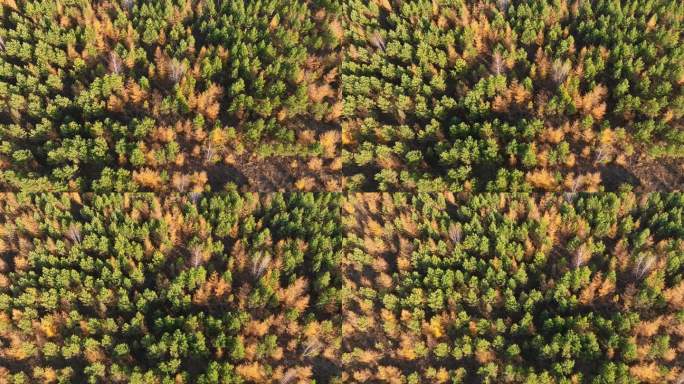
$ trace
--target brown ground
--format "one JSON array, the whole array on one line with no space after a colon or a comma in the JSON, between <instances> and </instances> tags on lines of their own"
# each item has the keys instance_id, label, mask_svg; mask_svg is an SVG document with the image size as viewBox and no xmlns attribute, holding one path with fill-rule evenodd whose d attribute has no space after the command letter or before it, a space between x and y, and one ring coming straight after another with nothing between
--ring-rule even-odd
<instances>
[{"instance_id":1,"label":"brown ground","mask_svg":"<svg viewBox=\"0 0 684 384\"><path fill-rule=\"evenodd\" d=\"M600 172L600 186L604 187L605 192L616 191L624 184L631 185L636 192L646 193L651 192L666 192L684 190L684 159L667 158L655 159L637 153L627 159L623 164L612 162L601 164L581 159L571 171L577 174Z\"/></svg>"},{"instance_id":2,"label":"brown ground","mask_svg":"<svg viewBox=\"0 0 684 384\"><path fill-rule=\"evenodd\" d=\"M638 190L644 192L684 190L684 159L665 159L647 160L632 159L627 165L626 171L638 180Z\"/></svg>"},{"instance_id":3,"label":"brown ground","mask_svg":"<svg viewBox=\"0 0 684 384\"><path fill-rule=\"evenodd\" d=\"M299 189L324 191L329 190L338 190L334 185L327 184L335 181L339 182L342 176L329 168L330 160L324 160L324 165L322 169L315 171L308 168L306 159L286 157L279 156L266 159L247 161L238 166L238 170L248 179L247 190L270 191L290 191ZM310 182L304 183L304 187L295 187L296 182L305 178L312 179Z\"/></svg>"},{"instance_id":4,"label":"brown ground","mask_svg":"<svg viewBox=\"0 0 684 384\"><path fill-rule=\"evenodd\" d=\"M340 189L341 175L330 168L331 159L323 159L323 167L318 170L311 170L307 164L309 159L300 157L278 156L263 158L247 155L242 155L237 158L234 164L230 165L220 163L207 168L208 182L211 186L213 191L221 191L228 182L236 183L239 189L244 192L252 191L263 192L306 190L315 191L335 191Z\"/></svg>"}]
</instances>

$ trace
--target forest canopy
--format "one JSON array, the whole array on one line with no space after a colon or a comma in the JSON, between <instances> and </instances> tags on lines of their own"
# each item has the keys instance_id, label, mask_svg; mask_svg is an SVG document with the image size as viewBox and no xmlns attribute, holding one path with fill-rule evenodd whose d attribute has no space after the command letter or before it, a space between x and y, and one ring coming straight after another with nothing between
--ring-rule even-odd
<instances>
[{"instance_id":1,"label":"forest canopy","mask_svg":"<svg viewBox=\"0 0 684 384\"><path fill-rule=\"evenodd\" d=\"M0 0L0 384L344 384L684 384L684 192L684 116L684 7L680 0Z\"/></svg>"},{"instance_id":2,"label":"forest canopy","mask_svg":"<svg viewBox=\"0 0 684 384\"><path fill-rule=\"evenodd\" d=\"M339 196L332 194L276 194L266 195L229 193L218 195L173 195L161 198L151 194L77 195L2 195L0 202L0 382L5 383L300 383L329 383L338 372L336 356L340 343L340 233Z\"/></svg>"},{"instance_id":3,"label":"forest canopy","mask_svg":"<svg viewBox=\"0 0 684 384\"><path fill-rule=\"evenodd\" d=\"M362 193L345 196L327 193L231 194L4 194L0 200L0 383L94 383L384 383L388 384L449 383L602 384L681 383L684 370L684 193L638 195L632 192L567 195Z\"/></svg>"},{"instance_id":4,"label":"forest canopy","mask_svg":"<svg viewBox=\"0 0 684 384\"><path fill-rule=\"evenodd\" d=\"M0 0L0 187L5 191L185 191L222 190L227 185L245 186L249 190L339 189L334 174L342 168L337 149L341 133L336 121L341 111L337 72L341 34L337 2L300 0L227 1L201 0L106 1Z\"/></svg>"},{"instance_id":5,"label":"forest canopy","mask_svg":"<svg viewBox=\"0 0 684 384\"><path fill-rule=\"evenodd\" d=\"M542 0L522 1L500 0L346 0L344 6L346 41L341 69L344 101L343 138L343 158L347 189L365 191L595 191L601 189L616 191L621 184L642 186L644 190L671 190L684 188L684 55L683 32L684 8L679 0Z\"/></svg>"},{"instance_id":6,"label":"forest canopy","mask_svg":"<svg viewBox=\"0 0 684 384\"><path fill-rule=\"evenodd\" d=\"M606 193L574 196L542 195L486 194L465 198L452 194L388 194L367 193L350 196L342 205L345 236L343 271L345 286L342 363L346 380L355 383L459 383L594 384L681 383L684 378L684 197L681 193L643 195Z\"/></svg>"}]
</instances>

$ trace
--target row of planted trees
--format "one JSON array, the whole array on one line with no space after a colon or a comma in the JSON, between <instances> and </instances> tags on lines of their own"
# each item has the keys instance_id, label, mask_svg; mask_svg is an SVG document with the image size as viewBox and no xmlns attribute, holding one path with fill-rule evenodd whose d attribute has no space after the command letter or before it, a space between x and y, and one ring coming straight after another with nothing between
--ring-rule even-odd
<instances>
[{"instance_id":1,"label":"row of planted trees","mask_svg":"<svg viewBox=\"0 0 684 384\"><path fill-rule=\"evenodd\" d=\"M365 194L353 196L343 203L343 225L347 234L342 267L345 285L342 362L344 378L350 382L409 383L681 383L684 378L684 201L682 194L638 196L630 193L575 196L488 194L465 199L452 194Z\"/></svg>"},{"instance_id":2,"label":"row of planted trees","mask_svg":"<svg viewBox=\"0 0 684 384\"><path fill-rule=\"evenodd\" d=\"M645 189L674 189L681 184L684 101L684 58L681 27L682 8L676 0L572 1L357 0L167 1L62 2L53 0L20 1L3 0L0 9L0 186L5 190L133 191L137 190L214 191L236 186L259 191L286 189L313 190L514 191L544 190L589 191L639 183L651 166L659 170L662 160L676 164L659 184ZM339 172L348 176L343 186Z\"/></svg>"},{"instance_id":3,"label":"row of planted trees","mask_svg":"<svg viewBox=\"0 0 684 384\"><path fill-rule=\"evenodd\" d=\"M218 195L170 195L162 198L152 194L76 195L4 195L0 207L0 379L2 383L202 383L327 382L334 376L340 340L340 253L339 196L305 194L247 195L231 194Z\"/></svg>"},{"instance_id":4,"label":"row of planted trees","mask_svg":"<svg viewBox=\"0 0 684 384\"><path fill-rule=\"evenodd\" d=\"M591 383L680 383L684 377L684 195L678 193L638 196L632 193L566 196L494 194L470 196L448 194L360 194L343 197L331 193L225 194L110 194L1 195L0 204L0 381L10 383L314 383Z\"/></svg>"},{"instance_id":5,"label":"row of planted trees","mask_svg":"<svg viewBox=\"0 0 684 384\"><path fill-rule=\"evenodd\" d=\"M274 156L284 157L302 168L325 175L340 169L341 161L335 161L340 134L335 122L341 110L337 86L338 47L341 41L338 6L335 2L274 0L252 2L236 1L122 1L106 2L37 0L33 1L0 1L0 186L5 190L135 191L146 190L203 191L209 186L218 191L231 181L241 186L239 178L214 176L223 168L239 174L247 164L259 164ZM308 182L300 182L299 188L336 188L331 177L321 176ZM291 186L302 172L291 171L296 179L287 181Z\"/></svg>"},{"instance_id":6,"label":"row of planted trees","mask_svg":"<svg viewBox=\"0 0 684 384\"><path fill-rule=\"evenodd\" d=\"M519 191L536 190L593 191L606 184L637 183L623 174L610 179L604 174L625 169L627 174L643 164L665 158L682 160L684 144L682 121L684 113L684 58L681 23L684 13L680 3L674 0L528 1L468 1L464 0L366 1L349 0L343 8L347 39L342 66L344 166L349 190L476 191Z\"/></svg>"}]
</instances>

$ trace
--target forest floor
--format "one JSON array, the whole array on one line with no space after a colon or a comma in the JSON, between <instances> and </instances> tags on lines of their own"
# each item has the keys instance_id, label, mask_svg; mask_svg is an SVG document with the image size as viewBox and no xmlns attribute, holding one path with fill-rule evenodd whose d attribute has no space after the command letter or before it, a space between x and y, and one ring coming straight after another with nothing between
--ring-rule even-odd
<instances>
[{"instance_id":1,"label":"forest floor","mask_svg":"<svg viewBox=\"0 0 684 384\"><path fill-rule=\"evenodd\" d=\"M603 164L580 159L572 171L578 174L599 172L600 176L600 185L604 187L605 191L617 191L624 184L631 185L635 191L643 193L679 190L684 189L684 158L662 158L656 159L641 153L636 153L621 163L611 162Z\"/></svg>"},{"instance_id":2,"label":"forest floor","mask_svg":"<svg viewBox=\"0 0 684 384\"><path fill-rule=\"evenodd\" d=\"M232 182L238 185L239 189L244 192L254 191L265 192L304 190L324 191L329 190L332 184L342 176L329 168L330 160L321 159L324 165L320 169L314 170L309 168L307 158L291 156L275 156L264 158L248 154L244 154L237 156L233 164L220 163L210 166L207 170L208 182L214 191L221 191L227 182ZM299 181L301 185L296 185Z\"/></svg>"},{"instance_id":3,"label":"forest floor","mask_svg":"<svg viewBox=\"0 0 684 384\"><path fill-rule=\"evenodd\" d=\"M260 158L246 155L237 159L234 165L235 171L247 180L243 188L249 191L280 191L300 189L309 190L328 190L325 185L341 177L335 172L330 170L327 165L318 170L312 170L307 165L308 159L300 157L279 156ZM297 188L293 187L300 180L307 180L302 187ZM329 160L323 160L324 163L329 163Z\"/></svg>"},{"instance_id":4,"label":"forest floor","mask_svg":"<svg viewBox=\"0 0 684 384\"><path fill-rule=\"evenodd\" d=\"M209 176L209 181L214 191L222 180L224 185L226 179L221 175L228 176L228 181L234 181L242 191L253 191L266 192L299 190L312 191L335 191L341 189L341 172L331 169L332 159L320 156L320 167L310 167L310 161L315 157L299 156L288 156L280 155L264 157L247 152L237 156L232 166L220 165L221 169L217 169L221 174L214 177ZM312 119L306 119L291 128L297 132L307 130L314 131L315 140L320 140L322 133L341 129L337 124L320 122ZM300 186L295 185L299 180Z\"/></svg>"},{"instance_id":5,"label":"forest floor","mask_svg":"<svg viewBox=\"0 0 684 384\"><path fill-rule=\"evenodd\" d=\"M638 183L637 190L641 192L684 190L684 158L673 159L663 158L664 159L647 160L635 159L628 163L626 171L638 179Z\"/></svg>"}]
</instances>

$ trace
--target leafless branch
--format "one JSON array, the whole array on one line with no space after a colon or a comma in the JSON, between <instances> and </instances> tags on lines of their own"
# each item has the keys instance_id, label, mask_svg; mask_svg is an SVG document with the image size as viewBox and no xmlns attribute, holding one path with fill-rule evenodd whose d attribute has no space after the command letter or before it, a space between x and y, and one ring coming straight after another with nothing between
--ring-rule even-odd
<instances>
[{"instance_id":1,"label":"leafless branch","mask_svg":"<svg viewBox=\"0 0 684 384\"><path fill-rule=\"evenodd\" d=\"M188 179L187 175L183 174L180 175L174 178L173 181L174 185L178 191L182 193L185 192L188 183Z\"/></svg>"},{"instance_id":2,"label":"leafless branch","mask_svg":"<svg viewBox=\"0 0 684 384\"><path fill-rule=\"evenodd\" d=\"M206 146L205 146L204 150L205 152L204 163L210 163L212 159L216 153L216 149L211 141L210 140Z\"/></svg>"},{"instance_id":3,"label":"leafless branch","mask_svg":"<svg viewBox=\"0 0 684 384\"><path fill-rule=\"evenodd\" d=\"M590 254L590 252L585 245L581 245L575 252L573 256L573 265L576 270L586 263L589 258Z\"/></svg>"},{"instance_id":4,"label":"leafless branch","mask_svg":"<svg viewBox=\"0 0 684 384\"><path fill-rule=\"evenodd\" d=\"M642 254L637 257L636 263L634 266L633 272L636 278L640 280L649 273L652 269L655 263L656 259L653 255L644 255Z\"/></svg>"},{"instance_id":5,"label":"leafless branch","mask_svg":"<svg viewBox=\"0 0 684 384\"><path fill-rule=\"evenodd\" d=\"M72 242L80 244L81 240L81 230L80 226L72 223L69 227L66 234L67 236Z\"/></svg>"},{"instance_id":6,"label":"leafless branch","mask_svg":"<svg viewBox=\"0 0 684 384\"><path fill-rule=\"evenodd\" d=\"M562 61L557 59L553 62L552 69L552 78L555 83L560 85L564 82L568 75L570 71L570 64L566 61Z\"/></svg>"},{"instance_id":7,"label":"leafless branch","mask_svg":"<svg viewBox=\"0 0 684 384\"><path fill-rule=\"evenodd\" d=\"M180 82L181 78L185 74L186 70L185 64L181 62L174 58L168 65L169 67L169 75L171 80L175 83Z\"/></svg>"},{"instance_id":8,"label":"leafless branch","mask_svg":"<svg viewBox=\"0 0 684 384\"><path fill-rule=\"evenodd\" d=\"M606 148L605 146L601 145L598 150L595 157L595 163L605 163L609 156L609 152Z\"/></svg>"},{"instance_id":9,"label":"leafless branch","mask_svg":"<svg viewBox=\"0 0 684 384\"><path fill-rule=\"evenodd\" d=\"M492 56L491 71L496 75L501 75L504 70L504 66L503 59L500 53L497 50Z\"/></svg>"},{"instance_id":10,"label":"leafless branch","mask_svg":"<svg viewBox=\"0 0 684 384\"><path fill-rule=\"evenodd\" d=\"M577 179L575 179L573 183L573 185L570 191L566 192L563 193L566 202L570 203L575 198L577 194L577 190L579 183Z\"/></svg>"},{"instance_id":11,"label":"leafless branch","mask_svg":"<svg viewBox=\"0 0 684 384\"><path fill-rule=\"evenodd\" d=\"M192 204L196 205L201 195L201 193L195 192L191 192L189 195L190 200L192 203Z\"/></svg>"},{"instance_id":12,"label":"leafless branch","mask_svg":"<svg viewBox=\"0 0 684 384\"><path fill-rule=\"evenodd\" d=\"M316 355L317 355L321 348L321 342L316 339L310 339L306 344L305 348L302 353L302 357L306 358L308 357L312 357Z\"/></svg>"},{"instance_id":13,"label":"leafless branch","mask_svg":"<svg viewBox=\"0 0 684 384\"><path fill-rule=\"evenodd\" d=\"M258 253L252 260L252 273L255 279L259 279L265 271L269 265L271 261L271 256L268 254Z\"/></svg>"},{"instance_id":14,"label":"leafless branch","mask_svg":"<svg viewBox=\"0 0 684 384\"><path fill-rule=\"evenodd\" d=\"M450 240L456 243L460 243L462 236L462 231L460 223L455 223L457 224L451 223L453 224L450 224L448 232L449 232L449 236Z\"/></svg>"},{"instance_id":15,"label":"leafless branch","mask_svg":"<svg viewBox=\"0 0 684 384\"><path fill-rule=\"evenodd\" d=\"M288 384L292 382L293 382L293 380L297 378L297 372L296 370L291 368L287 370L279 382L279 384Z\"/></svg>"},{"instance_id":16,"label":"leafless branch","mask_svg":"<svg viewBox=\"0 0 684 384\"><path fill-rule=\"evenodd\" d=\"M193 267L198 267L203 260L202 253L202 247L198 245L194 245L190 250L190 251Z\"/></svg>"},{"instance_id":17,"label":"leafless branch","mask_svg":"<svg viewBox=\"0 0 684 384\"><path fill-rule=\"evenodd\" d=\"M380 49L385 52L385 42L383 37L377 32L376 32L370 37L370 42L375 48Z\"/></svg>"},{"instance_id":18,"label":"leafless branch","mask_svg":"<svg viewBox=\"0 0 684 384\"><path fill-rule=\"evenodd\" d=\"M117 74L120 74L122 70L122 64L121 60L119 56L115 51L111 51L109 57L108 61L108 65L110 72Z\"/></svg>"}]
</instances>

